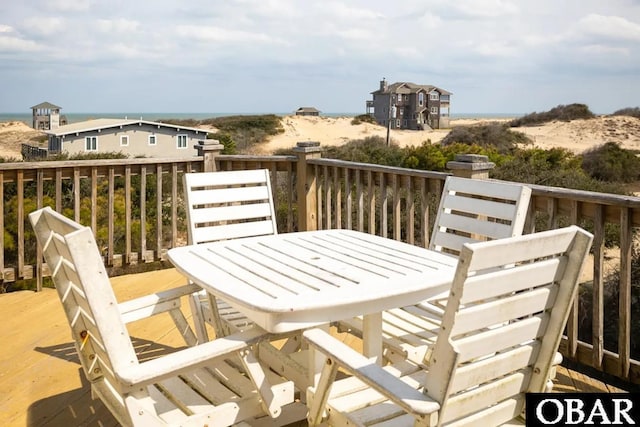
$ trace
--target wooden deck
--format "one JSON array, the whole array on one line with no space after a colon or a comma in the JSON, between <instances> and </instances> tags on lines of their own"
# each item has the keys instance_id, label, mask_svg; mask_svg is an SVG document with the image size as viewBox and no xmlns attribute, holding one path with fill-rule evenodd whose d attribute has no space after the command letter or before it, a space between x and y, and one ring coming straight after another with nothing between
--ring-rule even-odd
<instances>
[{"instance_id":1,"label":"wooden deck","mask_svg":"<svg viewBox=\"0 0 640 427\"><path fill-rule=\"evenodd\" d=\"M99 401L91 399L90 387L84 378L71 340L68 326L60 303L54 289L45 289L41 292L23 291L0 295L0 312L3 318L2 334L0 340L0 426L118 426L117 422ZM168 314L131 325L130 332L136 339L135 346L142 358L151 357L169 348L181 346L183 342ZM125 300L183 284L185 279L173 269L169 269L133 275L122 276L112 279L115 292L119 300ZM591 392L595 391L622 392L626 391L572 370L559 367L554 390L560 392Z\"/></svg>"}]
</instances>

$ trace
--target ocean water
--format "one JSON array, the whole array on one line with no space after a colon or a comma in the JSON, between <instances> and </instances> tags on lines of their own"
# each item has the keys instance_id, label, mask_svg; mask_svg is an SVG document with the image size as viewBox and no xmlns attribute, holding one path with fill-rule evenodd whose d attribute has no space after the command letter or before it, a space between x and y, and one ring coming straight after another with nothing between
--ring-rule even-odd
<instances>
[{"instance_id":1,"label":"ocean water","mask_svg":"<svg viewBox=\"0 0 640 427\"><path fill-rule=\"evenodd\" d=\"M116 118L141 119L149 121L157 121L165 119L189 119L202 120L211 118L238 115L267 114L269 113L148 113L127 112L123 113L62 113L67 117L68 123L75 123L88 120L102 118ZM452 119L486 118L507 118L518 117L522 115L518 113L459 113L450 115ZM32 117L31 113L0 113L0 122L21 121L30 126L32 122ZM345 112L339 112L335 113L320 113L324 117L354 117L363 113ZM291 111L286 113L272 113L281 116L285 116L293 114Z\"/></svg>"}]
</instances>

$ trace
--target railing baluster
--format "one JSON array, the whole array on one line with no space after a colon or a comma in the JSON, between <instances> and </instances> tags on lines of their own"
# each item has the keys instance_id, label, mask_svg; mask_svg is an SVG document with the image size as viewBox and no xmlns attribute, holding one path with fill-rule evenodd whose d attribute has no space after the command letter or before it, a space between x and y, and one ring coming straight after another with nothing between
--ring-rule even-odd
<instances>
[{"instance_id":1,"label":"railing baluster","mask_svg":"<svg viewBox=\"0 0 640 427\"><path fill-rule=\"evenodd\" d=\"M393 227L393 238L396 240L401 240L401 207L400 186L399 182L401 178L398 175L394 174L392 179L393 187Z\"/></svg>"},{"instance_id":2,"label":"railing baluster","mask_svg":"<svg viewBox=\"0 0 640 427\"><path fill-rule=\"evenodd\" d=\"M114 265L114 256L115 258L114 249L115 251L114 245L115 209L115 171L113 166L108 167L108 237L107 260L107 265L112 266Z\"/></svg>"},{"instance_id":3,"label":"railing baluster","mask_svg":"<svg viewBox=\"0 0 640 427\"><path fill-rule=\"evenodd\" d=\"M376 229L375 225L376 221L375 210L376 199L375 194L375 189L374 176L373 171L368 170L367 173L367 185L368 223L368 232L371 234L376 234Z\"/></svg>"},{"instance_id":4,"label":"railing baluster","mask_svg":"<svg viewBox=\"0 0 640 427\"><path fill-rule=\"evenodd\" d=\"M351 169L345 168L345 181L346 203L347 207L346 208L346 229L353 229L352 213L353 209L352 203L352 185L351 181L352 171Z\"/></svg>"},{"instance_id":5,"label":"railing baluster","mask_svg":"<svg viewBox=\"0 0 640 427\"><path fill-rule=\"evenodd\" d=\"M381 229L383 237L388 237L388 195L387 178L385 173L381 173L380 179L381 197L380 195L381 201L380 205L381 217L380 219L381 223Z\"/></svg>"},{"instance_id":6,"label":"railing baluster","mask_svg":"<svg viewBox=\"0 0 640 427\"><path fill-rule=\"evenodd\" d=\"M95 166L91 168L91 228L95 236L97 234L97 230L98 204L97 200L98 196L98 171Z\"/></svg>"},{"instance_id":7,"label":"railing baluster","mask_svg":"<svg viewBox=\"0 0 640 427\"><path fill-rule=\"evenodd\" d=\"M139 259L143 262L149 261L147 254L146 227L147 218L146 211L146 205L147 201L146 198L147 176L147 170L146 166L142 165L140 169L140 250Z\"/></svg>"},{"instance_id":8,"label":"railing baluster","mask_svg":"<svg viewBox=\"0 0 640 427\"><path fill-rule=\"evenodd\" d=\"M131 263L132 253L131 231L132 229L132 221L131 214L132 216L131 201L131 166L126 164L125 169L125 190L124 188L125 196L125 254L123 264L127 265Z\"/></svg>"},{"instance_id":9,"label":"railing baluster","mask_svg":"<svg viewBox=\"0 0 640 427\"><path fill-rule=\"evenodd\" d=\"M342 183L340 177L342 169L335 167L334 170L333 178L335 193L335 224L336 228L341 229L342 227L342 198L343 194L342 187Z\"/></svg>"},{"instance_id":10,"label":"railing baluster","mask_svg":"<svg viewBox=\"0 0 640 427\"><path fill-rule=\"evenodd\" d=\"M620 214L620 267L618 332L618 351L619 357L620 377L624 379L629 379L630 357L631 315L631 278L632 256L632 235L631 216L628 208L622 208Z\"/></svg>"},{"instance_id":11,"label":"railing baluster","mask_svg":"<svg viewBox=\"0 0 640 427\"><path fill-rule=\"evenodd\" d=\"M55 172L55 208L57 212L62 212L62 169L57 169Z\"/></svg>"},{"instance_id":12,"label":"railing baluster","mask_svg":"<svg viewBox=\"0 0 640 427\"><path fill-rule=\"evenodd\" d=\"M356 213L357 217L357 230L362 232L364 229L364 203L363 178L362 173L360 169L356 169L355 173L356 185L356 189L357 211Z\"/></svg>"},{"instance_id":13,"label":"railing baluster","mask_svg":"<svg viewBox=\"0 0 640 427\"><path fill-rule=\"evenodd\" d=\"M603 206L599 204L595 208L593 249L594 259L593 298L592 325L592 343L593 347L592 358L592 366L600 369L602 366L604 344L603 343L603 324L604 318L603 311L604 267L604 217Z\"/></svg>"},{"instance_id":14,"label":"railing baluster","mask_svg":"<svg viewBox=\"0 0 640 427\"><path fill-rule=\"evenodd\" d=\"M39 245L36 245L36 263L35 270L32 272L36 279L36 291L38 292L42 291L43 286L42 271L43 261L43 257L42 250ZM38 169L36 176L36 209L40 209L43 207L44 189L44 173L42 169Z\"/></svg>"},{"instance_id":15,"label":"railing baluster","mask_svg":"<svg viewBox=\"0 0 640 427\"><path fill-rule=\"evenodd\" d=\"M420 233L421 243L424 248L428 247L429 243L429 192L428 188L429 184L428 180L423 177L420 181L420 218L421 222Z\"/></svg>"},{"instance_id":16,"label":"railing baluster","mask_svg":"<svg viewBox=\"0 0 640 427\"><path fill-rule=\"evenodd\" d=\"M80 184L80 171L78 167L73 167L73 189L74 211L74 219L76 222L80 222L80 189L81 191Z\"/></svg>"},{"instance_id":17,"label":"railing baluster","mask_svg":"<svg viewBox=\"0 0 640 427\"><path fill-rule=\"evenodd\" d=\"M156 189L157 193L156 202L156 249L156 259L160 260L162 256L163 244L163 184L162 186L163 167L160 163L156 167Z\"/></svg>"},{"instance_id":18,"label":"railing baluster","mask_svg":"<svg viewBox=\"0 0 640 427\"><path fill-rule=\"evenodd\" d=\"M177 164L172 162L171 169L172 184L171 193L171 228L172 232L171 243L172 247L177 247L177 222L178 190L178 179Z\"/></svg>"},{"instance_id":19,"label":"railing baluster","mask_svg":"<svg viewBox=\"0 0 640 427\"><path fill-rule=\"evenodd\" d=\"M16 183L17 189L17 232L18 236L17 241L17 250L18 278L24 277L24 241L25 243L24 234L24 219L25 215L24 208L24 171L20 169L17 173Z\"/></svg>"},{"instance_id":20,"label":"railing baluster","mask_svg":"<svg viewBox=\"0 0 640 427\"><path fill-rule=\"evenodd\" d=\"M568 349L567 349L569 357L574 360L577 358L578 338L578 332L579 320L578 316L579 312L579 293L576 294L571 304L572 305L568 319L566 329L568 345ZM580 203L577 201L572 201L570 218L571 224L577 225L578 223Z\"/></svg>"},{"instance_id":21,"label":"railing baluster","mask_svg":"<svg viewBox=\"0 0 640 427\"><path fill-rule=\"evenodd\" d=\"M325 176L320 176L319 178L316 174L317 203L316 204L316 215L318 227L322 229L328 228L324 221L323 208L326 198ZM324 167L314 166L318 173L321 171L326 171Z\"/></svg>"},{"instance_id":22,"label":"railing baluster","mask_svg":"<svg viewBox=\"0 0 640 427\"><path fill-rule=\"evenodd\" d=\"M415 222L415 204L414 195L413 180L410 176L406 178L407 180L407 198L406 221L407 237L406 239L409 244L414 244Z\"/></svg>"}]
</instances>

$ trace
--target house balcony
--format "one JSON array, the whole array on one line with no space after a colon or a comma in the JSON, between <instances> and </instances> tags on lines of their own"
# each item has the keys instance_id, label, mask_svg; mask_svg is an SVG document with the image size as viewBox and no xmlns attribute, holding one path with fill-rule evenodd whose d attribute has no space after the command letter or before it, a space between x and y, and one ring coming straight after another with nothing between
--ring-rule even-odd
<instances>
[{"instance_id":1,"label":"house balcony","mask_svg":"<svg viewBox=\"0 0 640 427\"><path fill-rule=\"evenodd\" d=\"M279 233L336 227L368 232L426 247L447 173L413 170L321 158L321 147L313 143L299 143L292 156L259 156L219 155L217 146L201 146L201 156L184 159L137 159L84 161L0 163L0 190L3 213L0 218L4 234L0 236L0 269L3 290L15 290L32 280L35 290L0 294L0 308L5 320L2 336L4 358L0 362L0 395L9 396L0 406L10 425L112 425L116 424L99 401L91 401L57 296L50 288L47 270L26 217L31 211L48 205L94 230L117 295L123 299L182 284L184 280L169 264L165 254L169 248L186 244L185 214L182 195L182 174L189 172L266 168L270 169ZM595 234L591 259L581 279L581 297L575 301L560 349L565 361L556 378L556 391L636 390L640 380L640 363L635 352L640 338L631 332L631 301L637 298L632 287L632 254L634 234L640 223L640 198L532 185L533 193L525 232L577 224ZM131 334L142 337L135 345L146 356L180 345L180 337L170 320L144 326ZM462 168L452 172L474 175L479 170ZM611 294L616 294L615 304L605 303ZM615 240L613 248L604 244ZM612 339L611 326L617 331Z\"/></svg>"}]
</instances>

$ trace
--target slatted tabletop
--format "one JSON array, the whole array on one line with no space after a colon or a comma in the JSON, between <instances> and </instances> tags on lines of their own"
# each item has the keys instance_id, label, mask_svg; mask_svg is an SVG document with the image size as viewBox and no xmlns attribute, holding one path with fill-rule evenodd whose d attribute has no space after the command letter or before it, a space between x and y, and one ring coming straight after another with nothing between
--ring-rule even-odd
<instances>
[{"instance_id":1,"label":"slatted tabletop","mask_svg":"<svg viewBox=\"0 0 640 427\"><path fill-rule=\"evenodd\" d=\"M264 329L276 333L288 332L360 315L365 315L396 307L413 304L449 289L458 259L440 253L386 238L350 230L321 230L233 240L175 248L168 251L168 257L180 272L205 289L235 307Z\"/></svg>"}]
</instances>

